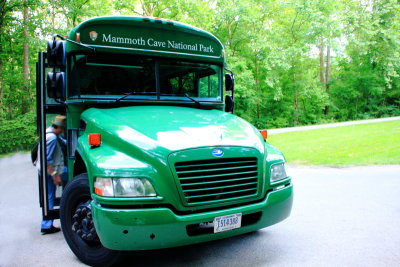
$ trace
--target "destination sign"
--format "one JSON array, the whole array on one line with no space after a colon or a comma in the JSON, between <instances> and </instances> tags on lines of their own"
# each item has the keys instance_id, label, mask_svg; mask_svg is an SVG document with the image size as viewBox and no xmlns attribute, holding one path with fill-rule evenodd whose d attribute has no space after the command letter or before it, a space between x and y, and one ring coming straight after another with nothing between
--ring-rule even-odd
<instances>
[{"instance_id":1,"label":"destination sign","mask_svg":"<svg viewBox=\"0 0 400 267\"><path fill-rule=\"evenodd\" d=\"M222 56L222 45L215 39L211 38L208 36L202 36L198 34L185 31L171 30L156 28L141 28L129 27L125 25L121 25L120 27L112 27L108 25L101 25L101 27L86 27L82 29L77 29L76 33L78 41L90 45L95 45L111 47L117 47L167 52L171 52L209 56L220 57Z\"/></svg>"},{"instance_id":2,"label":"destination sign","mask_svg":"<svg viewBox=\"0 0 400 267\"><path fill-rule=\"evenodd\" d=\"M156 48L170 48L179 50L190 51L198 51L212 54L214 51L212 45L207 45L195 43L193 44L181 42L177 42L173 40L168 40L164 41L151 38L144 39L143 37L131 38L124 37L112 36L112 34L107 34L102 34L101 42L106 43L127 44L140 46L147 47L145 46ZM97 36L97 32L92 32L93 34L96 33Z\"/></svg>"}]
</instances>

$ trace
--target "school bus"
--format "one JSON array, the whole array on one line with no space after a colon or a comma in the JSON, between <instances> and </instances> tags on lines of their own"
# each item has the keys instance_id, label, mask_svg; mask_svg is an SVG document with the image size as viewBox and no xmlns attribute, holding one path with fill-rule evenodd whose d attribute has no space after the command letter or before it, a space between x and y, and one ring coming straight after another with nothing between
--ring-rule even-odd
<instances>
[{"instance_id":1,"label":"school bus","mask_svg":"<svg viewBox=\"0 0 400 267\"><path fill-rule=\"evenodd\" d=\"M55 35L48 45L47 51L38 53L37 72L37 110L40 145L39 153L41 168L39 179L40 202L45 219L60 219L63 234L70 248L82 262L92 265L108 265L119 261L123 251L160 249L197 243L224 238L258 230L281 221L289 216L292 205L292 179L286 174L284 156L279 150L268 143L262 133L246 121L234 115L234 75L227 67L223 45L215 36L201 29L175 21L156 18L111 16L91 19L72 29L68 36ZM45 129L54 114L64 114L67 118L67 150L68 182L60 197L59 207L50 209L47 196L46 151Z\"/></svg>"}]
</instances>

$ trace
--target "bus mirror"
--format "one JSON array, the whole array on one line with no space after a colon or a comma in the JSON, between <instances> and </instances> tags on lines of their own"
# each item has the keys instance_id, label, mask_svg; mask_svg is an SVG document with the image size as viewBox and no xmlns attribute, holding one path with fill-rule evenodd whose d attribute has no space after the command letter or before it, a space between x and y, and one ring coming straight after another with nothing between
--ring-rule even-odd
<instances>
[{"instance_id":1,"label":"bus mirror","mask_svg":"<svg viewBox=\"0 0 400 267\"><path fill-rule=\"evenodd\" d=\"M230 95L226 95L225 98L225 112L228 112L232 113L234 109L234 101L232 96Z\"/></svg>"},{"instance_id":2,"label":"bus mirror","mask_svg":"<svg viewBox=\"0 0 400 267\"><path fill-rule=\"evenodd\" d=\"M63 72L58 72L52 73L54 72L49 72L47 76L47 95L49 98L66 100L65 99L65 92L66 84L65 73Z\"/></svg>"},{"instance_id":3,"label":"bus mirror","mask_svg":"<svg viewBox=\"0 0 400 267\"><path fill-rule=\"evenodd\" d=\"M66 65L66 54L65 41L55 40L51 41L49 41L47 47L47 59L49 67L65 67Z\"/></svg>"},{"instance_id":4,"label":"bus mirror","mask_svg":"<svg viewBox=\"0 0 400 267\"><path fill-rule=\"evenodd\" d=\"M232 91L233 93L234 87L234 78L232 74L228 73L226 74L225 75L225 90L228 91Z\"/></svg>"}]
</instances>

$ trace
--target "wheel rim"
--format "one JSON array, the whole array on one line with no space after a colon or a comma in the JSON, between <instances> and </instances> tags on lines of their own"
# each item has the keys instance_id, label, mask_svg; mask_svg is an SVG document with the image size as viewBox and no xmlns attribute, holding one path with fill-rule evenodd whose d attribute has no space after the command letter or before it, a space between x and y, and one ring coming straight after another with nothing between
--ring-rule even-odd
<instances>
[{"instance_id":1,"label":"wheel rim","mask_svg":"<svg viewBox=\"0 0 400 267\"><path fill-rule=\"evenodd\" d=\"M86 202L78 204L72 217L72 229L75 234L83 241L89 245L93 246L100 245L100 241L95 228L92 216L90 205L90 200L86 201Z\"/></svg>"}]
</instances>

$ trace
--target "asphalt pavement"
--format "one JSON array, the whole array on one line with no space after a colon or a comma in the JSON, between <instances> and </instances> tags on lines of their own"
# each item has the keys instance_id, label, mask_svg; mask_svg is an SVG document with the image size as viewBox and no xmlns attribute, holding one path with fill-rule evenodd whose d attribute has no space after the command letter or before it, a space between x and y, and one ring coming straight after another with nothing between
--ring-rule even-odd
<instances>
[{"instance_id":1,"label":"asphalt pavement","mask_svg":"<svg viewBox=\"0 0 400 267\"><path fill-rule=\"evenodd\" d=\"M378 166L338 168L289 166L288 171L293 178L295 194L293 210L291 216L281 223L249 234L217 241L183 247L151 251L130 253L125 261L123 266L400 266L400 165L395 166ZM62 233L41 236L40 231L41 210L39 209L36 171L29 161L29 154L18 154L0 160L0 266L83 266L70 250L63 238Z\"/></svg>"}]
</instances>

